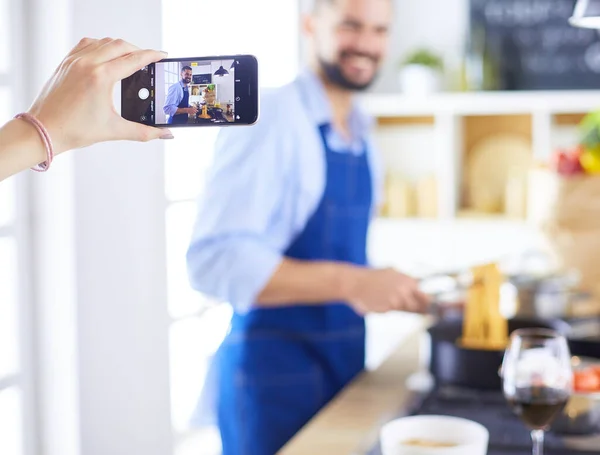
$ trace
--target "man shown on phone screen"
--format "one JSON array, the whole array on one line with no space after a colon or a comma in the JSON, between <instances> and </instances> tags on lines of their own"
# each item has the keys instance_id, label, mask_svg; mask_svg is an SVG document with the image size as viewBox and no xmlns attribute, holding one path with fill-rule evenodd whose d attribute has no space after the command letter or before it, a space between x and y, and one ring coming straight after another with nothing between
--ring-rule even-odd
<instances>
[{"instance_id":1,"label":"man shown on phone screen","mask_svg":"<svg viewBox=\"0 0 600 455\"><path fill-rule=\"evenodd\" d=\"M172 84L169 88L164 107L164 112L168 117L168 124L184 124L188 123L188 115L197 113L197 108L189 106L189 91L188 87L192 80L192 68L189 66L183 66L181 72L181 79L179 82Z\"/></svg>"},{"instance_id":2,"label":"man shown on phone screen","mask_svg":"<svg viewBox=\"0 0 600 455\"><path fill-rule=\"evenodd\" d=\"M199 205L196 226L188 253L188 269L193 288L232 304L234 311L230 330L216 354L204 397L217 397L218 421L225 455L274 455L284 444L365 367L365 313L395 311L425 312L430 301L419 291L416 280L393 269L378 269L367 266L366 247L368 225L381 201L382 174L370 134L371 121L359 107L354 94L368 88L375 79L388 45L390 22L394 14L392 0L318 0L303 21L310 46L308 67L291 83L261 97L261 120L253 127L223 129L217 141L212 171Z\"/></svg>"}]
</instances>

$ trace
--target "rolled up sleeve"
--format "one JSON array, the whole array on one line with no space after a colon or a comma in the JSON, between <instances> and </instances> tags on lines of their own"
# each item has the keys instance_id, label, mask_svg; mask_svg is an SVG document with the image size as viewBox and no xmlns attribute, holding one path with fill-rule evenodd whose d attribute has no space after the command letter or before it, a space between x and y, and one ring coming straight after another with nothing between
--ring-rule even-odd
<instances>
[{"instance_id":1,"label":"rolled up sleeve","mask_svg":"<svg viewBox=\"0 0 600 455\"><path fill-rule=\"evenodd\" d=\"M163 110L166 115L173 116L176 112L181 101L183 97L183 91L179 83L175 83L169 87L168 92Z\"/></svg>"},{"instance_id":2,"label":"rolled up sleeve","mask_svg":"<svg viewBox=\"0 0 600 455\"><path fill-rule=\"evenodd\" d=\"M197 217L187 256L188 275L192 288L214 298L231 303L237 312L245 312L250 308L277 268L283 258L281 245L273 234L274 221L280 211L283 195L289 182L285 175L290 154L286 149L285 136L274 126L267 126L267 121L252 127L223 129L219 134L215 149L213 166L207 180L207 186L199 199Z\"/></svg>"}]
</instances>

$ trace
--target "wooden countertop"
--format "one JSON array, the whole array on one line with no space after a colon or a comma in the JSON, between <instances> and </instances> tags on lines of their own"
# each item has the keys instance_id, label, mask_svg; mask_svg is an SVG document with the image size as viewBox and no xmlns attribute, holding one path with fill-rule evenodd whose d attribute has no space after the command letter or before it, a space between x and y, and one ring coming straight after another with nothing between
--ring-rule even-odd
<instances>
[{"instance_id":1,"label":"wooden countertop","mask_svg":"<svg viewBox=\"0 0 600 455\"><path fill-rule=\"evenodd\" d=\"M409 398L409 392L405 384L406 379L418 369L420 339L421 335L431 321L424 317L399 345L379 367L372 371L366 371L360 375L343 390L282 448L277 455L363 455L370 450L377 441L381 426L396 415L402 407L406 405Z\"/></svg>"}]
</instances>

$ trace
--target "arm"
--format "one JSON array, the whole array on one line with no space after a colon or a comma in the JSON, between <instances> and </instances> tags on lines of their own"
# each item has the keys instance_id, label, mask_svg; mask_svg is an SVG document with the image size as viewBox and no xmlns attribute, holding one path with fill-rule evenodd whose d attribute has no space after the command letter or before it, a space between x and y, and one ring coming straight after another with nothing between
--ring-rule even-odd
<instances>
[{"instance_id":1,"label":"arm","mask_svg":"<svg viewBox=\"0 0 600 455\"><path fill-rule=\"evenodd\" d=\"M383 269L373 269L345 263L310 261L299 261L283 258L274 274L258 296L256 306L265 308L283 306L300 302L307 304L320 304L332 302L346 302L359 313L365 314L369 312L407 311L418 313L426 312L430 303L429 297L420 291L416 280L391 268Z\"/></svg>"},{"instance_id":2,"label":"arm","mask_svg":"<svg viewBox=\"0 0 600 455\"><path fill-rule=\"evenodd\" d=\"M289 184L291 142L287 136L274 128L272 119L262 117L264 121L248 128L228 128L220 131L215 148L213 162L202 197L198 203L197 220L187 254L188 275L193 288L210 296L230 303L239 311L245 311L256 302L257 296L279 266L289 233L289 215L277 217L280 208L291 191Z\"/></svg>"},{"instance_id":3,"label":"arm","mask_svg":"<svg viewBox=\"0 0 600 455\"><path fill-rule=\"evenodd\" d=\"M163 110L165 114L171 116L183 113L182 108L177 108L183 97L182 89L179 83L173 83L169 88L167 96Z\"/></svg>"},{"instance_id":4,"label":"arm","mask_svg":"<svg viewBox=\"0 0 600 455\"><path fill-rule=\"evenodd\" d=\"M142 50L122 40L107 39L99 40L84 38L67 55L43 88L28 112L41 122L51 138L55 156L65 151L88 146L98 142L117 140L147 141L161 137L172 138L170 131L127 121L116 112L111 99L103 95L112 91L115 84L144 66L165 57L166 53L149 50ZM46 160L45 148L37 130L25 120L13 119L0 128L0 180L26 169ZM89 106L96 106L91 111Z\"/></svg>"},{"instance_id":5,"label":"arm","mask_svg":"<svg viewBox=\"0 0 600 455\"><path fill-rule=\"evenodd\" d=\"M4 125L0 130L0 181L18 172L32 167L46 159L46 153L42 141L35 128L24 120L15 119Z\"/></svg>"},{"instance_id":6,"label":"arm","mask_svg":"<svg viewBox=\"0 0 600 455\"><path fill-rule=\"evenodd\" d=\"M268 307L276 305L283 305L297 302L312 303L316 304L334 301L350 301L354 292L353 285L360 276L360 268L351 264L325 261L321 262L313 261L300 261L284 257L269 281L257 297L257 306Z\"/></svg>"}]
</instances>

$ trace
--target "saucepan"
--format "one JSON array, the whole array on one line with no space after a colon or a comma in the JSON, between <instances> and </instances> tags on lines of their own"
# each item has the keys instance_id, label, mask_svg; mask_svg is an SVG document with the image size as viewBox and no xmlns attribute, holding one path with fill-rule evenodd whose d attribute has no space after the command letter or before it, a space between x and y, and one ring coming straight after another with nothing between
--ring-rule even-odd
<instances>
[{"instance_id":1,"label":"saucepan","mask_svg":"<svg viewBox=\"0 0 600 455\"><path fill-rule=\"evenodd\" d=\"M502 386L501 378L498 373L502 363L504 350L482 349L467 348L456 343L461 338L463 329L463 318L441 318L428 329L430 340L430 352L429 369L434 380L437 385L450 385L483 390L500 390ZM569 332L570 328L569 324L559 319L553 320L534 318L519 318L508 319L508 327L509 333L521 328L543 328L552 329L566 336Z\"/></svg>"}]
</instances>

